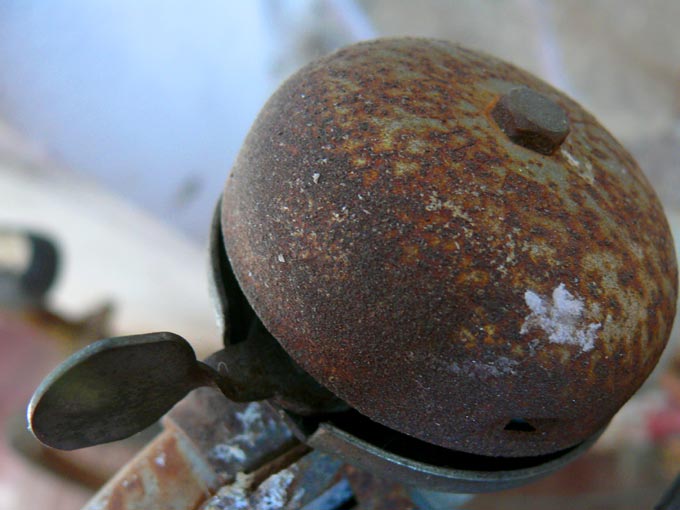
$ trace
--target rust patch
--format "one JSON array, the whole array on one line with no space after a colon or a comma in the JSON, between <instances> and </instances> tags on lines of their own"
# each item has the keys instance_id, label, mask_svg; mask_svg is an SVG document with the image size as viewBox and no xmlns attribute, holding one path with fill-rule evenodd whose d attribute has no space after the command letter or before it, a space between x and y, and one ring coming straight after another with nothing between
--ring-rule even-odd
<instances>
[{"instance_id":1,"label":"rust patch","mask_svg":"<svg viewBox=\"0 0 680 510\"><path fill-rule=\"evenodd\" d=\"M396 39L358 43L301 69L278 90L260 113L234 166L224 194L222 220L228 256L244 292L265 325L299 364L353 407L379 423L437 445L483 455L514 456L539 455L570 447L598 431L642 383L654 366L668 338L675 309L677 273L672 241L663 211L651 187L632 158L594 118L568 97L512 65L441 40ZM489 115L497 99L517 86L528 86L560 106L569 118L570 132L558 150L546 156L512 143ZM505 430L511 420L529 423L534 431Z\"/></svg>"},{"instance_id":2,"label":"rust patch","mask_svg":"<svg viewBox=\"0 0 680 510\"><path fill-rule=\"evenodd\" d=\"M151 443L116 476L84 509L125 510L139 508L172 508L195 509L208 497L208 489L193 461L179 445L180 440L173 429L168 429L160 435Z\"/></svg>"}]
</instances>

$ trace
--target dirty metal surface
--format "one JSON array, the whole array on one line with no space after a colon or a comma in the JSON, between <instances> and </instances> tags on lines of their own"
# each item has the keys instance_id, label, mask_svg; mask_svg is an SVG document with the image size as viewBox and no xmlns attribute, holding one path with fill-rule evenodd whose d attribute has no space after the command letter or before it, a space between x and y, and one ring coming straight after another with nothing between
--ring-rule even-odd
<instances>
[{"instance_id":1,"label":"dirty metal surface","mask_svg":"<svg viewBox=\"0 0 680 510\"><path fill-rule=\"evenodd\" d=\"M214 474L195 448L181 432L174 427L170 426L143 450L129 463L85 506L82 510L123 510L159 508L177 510L185 510L194 509L210 495L210 487L216 485L216 479Z\"/></svg>"},{"instance_id":2,"label":"dirty metal surface","mask_svg":"<svg viewBox=\"0 0 680 510\"><path fill-rule=\"evenodd\" d=\"M365 510L402 510L413 509L414 505L407 488L396 483L382 480L317 451L312 451L295 462L254 484L251 476L240 474L234 483L225 485L201 507L201 510L229 510L239 508L257 510L333 510L355 508Z\"/></svg>"},{"instance_id":3,"label":"dirty metal surface","mask_svg":"<svg viewBox=\"0 0 680 510\"><path fill-rule=\"evenodd\" d=\"M203 506L201 510L225 510L235 508L247 508L255 510L278 509L296 510L308 505L330 491L334 493L329 497L348 499L352 497L351 492L334 489L342 479L344 464L318 452L312 453L257 482L253 482L252 477L242 474L232 483L224 486Z\"/></svg>"},{"instance_id":4,"label":"dirty metal surface","mask_svg":"<svg viewBox=\"0 0 680 510\"><path fill-rule=\"evenodd\" d=\"M249 401L271 399L286 408L301 414L336 411L347 406L297 365L258 320L239 287L226 256L221 228L221 198L217 205L211 226L210 241L210 287L225 348L205 360L229 385L232 391L228 393L229 398L239 401Z\"/></svg>"},{"instance_id":5,"label":"dirty metal surface","mask_svg":"<svg viewBox=\"0 0 680 510\"><path fill-rule=\"evenodd\" d=\"M188 510L198 508L223 485L234 483L239 473L255 472L267 465L276 466L275 460L299 445L285 424L279 419L278 412L266 404L254 403L243 404L231 402L213 388L200 388L179 403L163 420L165 430L116 475L87 505L83 510L165 509Z\"/></svg>"},{"instance_id":6,"label":"dirty metal surface","mask_svg":"<svg viewBox=\"0 0 680 510\"><path fill-rule=\"evenodd\" d=\"M222 225L228 257L243 291L266 327L302 367L358 411L386 426L436 445L482 455L505 456L539 455L571 447L602 428L649 374L666 343L675 309L677 272L669 228L655 193L633 159L589 113L555 89L511 65L443 41L396 39L356 44L308 66L288 80L268 102L255 123L234 166L223 196ZM490 113L499 98L517 86L527 86L558 104L568 115L570 132L558 150L548 156L513 143L493 120Z\"/></svg>"},{"instance_id":7,"label":"dirty metal surface","mask_svg":"<svg viewBox=\"0 0 680 510\"><path fill-rule=\"evenodd\" d=\"M176 406L163 421L165 430L128 464L85 506L83 510L139 510L160 508L178 510L215 510L240 508L258 510L334 510L346 508L405 510L414 507L408 488L393 481L386 481L323 452L315 451L296 441L279 412L265 403L242 404L231 402L213 388L202 388L195 391Z\"/></svg>"},{"instance_id":8,"label":"dirty metal surface","mask_svg":"<svg viewBox=\"0 0 680 510\"><path fill-rule=\"evenodd\" d=\"M451 452L447 455L440 455L438 464L422 462L418 457L410 458L387 450L355 436L329 423L323 423L306 441L311 447L343 459L357 468L369 473L378 473L387 479L414 487L419 487L427 490L463 494L470 494L500 491L527 484L549 475L562 468L587 451L601 435L601 431L577 446L558 455L534 457L527 459L503 459L499 462L488 462L470 455Z\"/></svg>"},{"instance_id":9,"label":"dirty metal surface","mask_svg":"<svg viewBox=\"0 0 680 510\"><path fill-rule=\"evenodd\" d=\"M370 472L363 471L349 465L347 465L346 470L348 479L358 502L358 510L408 510L417 508L414 504L407 487L397 483L373 476ZM455 510L455 507L449 506L450 510ZM430 510L424 508L421 510Z\"/></svg>"},{"instance_id":10,"label":"dirty metal surface","mask_svg":"<svg viewBox=\"0 0 680 510\"><path fill-rule=\"evenodd\" d=\"M167 418L185 433L198 450L202 452L214 471L222 482L235 479L237 472L251 472L270 460L284 453L298 444L291 431L280 418L277 410L264 402L236 403L228 400L217 390L210 388L200 388L174 407Z\"/></svg>"},{"instance_id":11,"label":"dirty metal surface","mask_svg":"<svg viewBox=\"0 0 680 510\"><path fill-rule=\"evenodd\" d=\"M213 370L215 382L229 398L238 402L267 400L274 402L291 411L307 415L317 413L344 410L347 406L296 364L259 321L254 320L249 332L244 341L226 345L224 349L206 359L205 364Z\"/></svg>"}]
</instances>

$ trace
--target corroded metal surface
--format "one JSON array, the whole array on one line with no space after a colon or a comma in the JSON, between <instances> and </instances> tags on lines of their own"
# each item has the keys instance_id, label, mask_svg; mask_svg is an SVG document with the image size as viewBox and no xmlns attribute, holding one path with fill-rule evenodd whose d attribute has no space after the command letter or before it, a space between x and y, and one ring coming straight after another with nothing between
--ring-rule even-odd
<instances>
[{"instance_id":1,"label":"corroded metal surface","mask_svg":"<svg viewBox=\"0 0 680 510\"><path fill-rule=\"evenodd\" d=\"M529 74L503 62L442 41L397 39L357 44L310 65L289 79L268 102L252 129L234 167L223 197L223 227L228 255L243 291L267 328L304 369L362 413L391 428L441 446L484 455L509 456L538 455L570 447L599 430L640 385L656 363L669 334L675 306L677 274L670 232L656 196L635 162L596 120L570 99ZM502 95L522 84L548 97L567 112L571 130L559 151L544 156L511 142L489 115Z\"/></svg>"},{"instance_id":2,"label":"corroded metal surface","mask_svg":"<svg viewBox=\"0 0 680 510\"><path fill-rule=\"evenodd\" d=\"M182 510L193 510L210 495L210 487L216 484L215 475L200 454L178 429L170 426L161 434L124 468L85 506L82 510L123 510L160 508Z\"/></svg>"},{"instance_id":3,"label":"corroded metal surface","mask_svg":"<svg viewBox=\"0 0 680 510\"><path fill-rule=\"evenodd\" d=\"M175 407L163 420L165 430L129 463L88 503L84 510L111 510L164 508L182 510L193 510L210 498L222 485L235 483L240 473L257 473L261 470L277 469L276 459L294 450L298 442L273 408L265 403L252 403L244 404L231 402L215 389L202 388L195 391Z\"/></svg>"},{"instance_id":4,"label":"corroded metal surface","mask_svg":"<svg viewBox=\"0 0 680 510\"><path fill-rule=\"evenodd\" d=\"M377 478L371 474L357 469L320 452L314 451L261 480L254 481L252 476L242 474L232 483L224 486L202 506L200 510L222 510L241 509L264 510L336 510L346 508L359 508L365 510L410 510L414 508L414 503L407 488L402 485Z\"/></svg>"},{"instance_id":5,"label":"corroded metal surface","mask_svg":"<svg viewBox=\"0 0 680 510\"><path fill-rule=\"evenodd\" d=\"M306 442L312 447L343 459L350 464L368 473L378 474L386 479L403 484L428 490L466 494L500 491L527 484L554 473L577 458L589 449L600 436L600 432L573 448L565 451L558 455L533 457L526 459L505 459L494 464L467 454L456 454L452 453L439 455L439 464L435 465L421 461L422 455L411 458L380 448L329 423L323 423Z\"/></svg>"},{"instance_id":6,"label":"corroded metal surface","mask_svg":"<svg viewBox=\"0 0 680 510\"><path fill-rule=\"evenodd\" d=\"M394 482L382 481L369 472L361 471L336 458L310 448L296 441L280 413L266 403L243 404L230 402L214 389L203 388L193 392L170 412L163 422L165 430L117 474L86 506L83 510L139 510L157 508L181 510L215 510L241 508L265 510L328 509L349 508L357 502L360 508L402 510L413 508L408 489Z\"/></svg>"},{"instance_id":7,"label":"corroded metal surface","mask_svg":"<svg viewBox=\"0 0 680 510\"><path fill-rule=\"evenodd\" d=\"M235 479L238 472L250 472L299 444L288 427L280 419L278 411L265 402L237 403L230 401L217 391L211 388L202 388L195 391L172 410L168 419L180 428L207 460L221 482Z\"/></svg>"}]
</instances>

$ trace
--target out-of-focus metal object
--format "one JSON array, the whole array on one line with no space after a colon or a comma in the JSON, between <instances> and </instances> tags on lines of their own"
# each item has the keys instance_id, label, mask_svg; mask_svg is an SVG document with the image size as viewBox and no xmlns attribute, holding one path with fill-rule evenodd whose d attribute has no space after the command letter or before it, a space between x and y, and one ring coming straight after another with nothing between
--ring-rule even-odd
<instances>
[{"instance_id":1,"label":"out-of-focus metal object","mask_svg":"<svg viewBox=\"0 0 680 510\"><path fill-rule=\"evenodd\" d=\"M680 510L680 474L675 480L664 495L661 500L654 508L654 510Z\"/></svg>"},{"instance_id":2,"label":"out-of-focus metal object","mask_svg":"<svg viewBox=\"0 0 680 510\"><path fill-rule=\"evenodd\" d=\"M442 500L433 493L494 491L524 484L555 471L585 451L652 370L667 341L675 310L677 271L671 236L660 203L635 162L593 117L559 91L511 65L443 41L395 39L353 45L305 67L286 81L263 108L242 148L214 217L211 239L212 288L226 347L200 363L186 340L166 332L108 339L74 355L46 379L29 406L29 423L36 436L55 447L74 448L119 438L158 418L180 397L199 386L214 386L230 399L223 419L272 409L267 425L289 437L292 443L245 450L242 443L230 443L221 451L240 467L234 472L192 476L202 489L185 493L188 505L203 493L213 495L204 508L252 507L276 500L275 508L322 508L314 500L336 501L345 490L341 478L317 491L323 473L349 462L347 478L360 505L384 509L392 496L405 504ZM203 473L190 447L173 440L171 426L158 448L179 448L171 454L187 473ZM145 453L135 476L152 487L153 453ZM361 491L348 473L359 473L371 490ZM242 417L244 435L260 427ZM105 493L99 507L117 499L116 491ZM393 481L381 486L372 475ZM124 507L148 507L148 500Z\"/></svg>"},{"instance_id":3,"label":"out-of-focus metal object","mask_svg":"<svg viewBox=\"0 0 680 510\"><path fill-rule=\"evenodd\" d=\"M58 275L59 263L59 256L55 243L44 234L22 229L0 229L0 306L4 308L36 308L43 307L47 292L53 285Z\"/></svg>"},{"instance_id":4,"label":"out-of-focus metal object","mask_svg":"<svg viewBox=\"0 0 680 510\"><path fill-rule=\"evenodd\" d=\"M0 421L3 425L3 440L0 449L0 472L17 471L27 470L37 467L59 477L53 484L69 483L80 489L95 490L113 475L151 436L147 433L114 445L103 445L92 450L65 452L45 447L26 429L25 414L25 402L46 369L65 354L81 348L94 338L107 335L112 307L107 304L78 319L64 317L51 309L50 294L58 280L62 257L61 246L53 236L27 228L7 225L0 229L0 351L2 355L0 387L4 388L0 416ZM51 483L46 479L35 482L41 491ZM15 463L22 466L19 470L13 467Z\"/></svg>"}]
</instances>

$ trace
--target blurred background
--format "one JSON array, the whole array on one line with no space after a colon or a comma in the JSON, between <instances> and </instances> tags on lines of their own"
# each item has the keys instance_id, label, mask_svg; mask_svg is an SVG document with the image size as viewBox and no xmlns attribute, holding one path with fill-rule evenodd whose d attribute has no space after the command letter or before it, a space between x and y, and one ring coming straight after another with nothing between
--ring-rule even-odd
<instances>
[{"instance_id":1,"label":"blurred background","mask_svg":"<svg viewBox=\"0 0 680 510\"><path fill-rule=\"evenodd\" d=\"M680 124L680 3L673 0L578 0L412 1L404 0L268 0L237 1L117 0L44 2L37 0L3 0L0 5L0 417L4 432L0 447L0 510L27 508L77 509L154 434L154 429L124 442L69 454L43 450L25 433L24 406L41 378L66 355L98 337L168 329L191 339L201 357L220 347L207 287L207 237L212 211L242 140L262 104L285 77L310 60L354 41L382 36L409 35L445 38L495 55L523 67L568 93L594 114L632 152L660 194L676 239L680 239ZM477 498L467 505L470 510L551 508L626 509L651 508L680 467L680 358L676 333L655 376L624 408L591 453L558 474L525 488Z\"/></svg>"}]
</instances>

